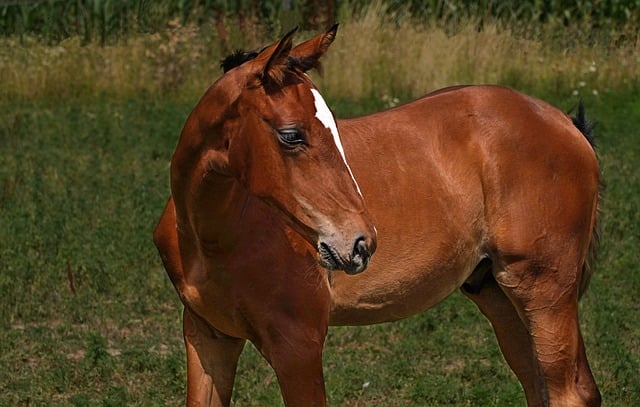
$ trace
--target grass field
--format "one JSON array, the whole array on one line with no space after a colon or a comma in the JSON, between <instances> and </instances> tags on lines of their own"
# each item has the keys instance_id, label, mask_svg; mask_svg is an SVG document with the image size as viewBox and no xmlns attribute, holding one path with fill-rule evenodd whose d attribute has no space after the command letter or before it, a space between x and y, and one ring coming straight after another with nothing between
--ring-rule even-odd
<instances>
[{"instance_id":1,"label":"grass field","mask_svg":"<svg viewBox=\"0 0 640 407\"><path fill-rule=\"evenodd\" d=\"M106 99L55 104L3 104L0 129L0 268L0 405L180 405L184 396L184 357L180 329L180 305L151 243L151 232L168 193L168 162L182 123L190 108L190 103L139 99L126 101ZM324 358L330 405L523 405L521 390L501 357L489 326L470 303L458 293L431 311L398 323L367 327L331 329ZM626 406L640 403L640 324L638 317L640 219L638 214L640 145L640 95L636 89L627 92L605 93L588 101L587 110L598 122L599 150L606 183L604 236L600 262L590 290L581 303L582 321L590 361L608 406ZM237 405L278 405L280 398L275 376L250 345L242 357L235 397ZM367 105L346 101L334 101L338 115L379 108L383 100ZM553 100L564 108L570 107L570 100Z\"/></svg>"},{"instance_id":2,"label":"grass field","mask_svg":"<svg viewBox=\"0 0 640 407\"><path fill-rule=\"evenodd\" d=\"M103 48L81 47L72 41L50 48L38 44L0 47L0 76L11 79L0 90L0 406L65 406L182 405L185 397L185 363L181 332L181 306L154 249L150 236L169 193L169 161L184 120L205 86L218 73L214 51L182 46L202 37L186 32L174 37L131 39L124 46ZM604 179L604 227L600 258L590 289L581 302L581 321L590 362L607 406L640 406L640 302L635 298L640 290L640 90L638 41L618 47L596 46L565 50L487 30L480 37L471 31L454 37L431 33L431 47L417 45L426 34L406 27L380 29L378 23L364 19L345 26L325 64L325 77L318 81L336 115L344 117L377 110L440 86L463 81L504 83L541 97L568 111L583 97L589 116L597 122L596 135ZM331 328L324 357L329 406L522 406L525 400L519 385L501 356L489 324L463 295L457 294L425 313L396 323L364 327ZM250 344L241 358L234 399L236 406L282 405L275 375ZM180 76L180 83L166 83L169 68L179 69L197 51L201 57ZM360 32L358 39L370 36L379 47L353 58L366 44L348 44ZM164 40L168 46L154 56L144 56L146 47L156 49ZM366 79L344 83L343 77Z\"/></svg>"}]
</instances>

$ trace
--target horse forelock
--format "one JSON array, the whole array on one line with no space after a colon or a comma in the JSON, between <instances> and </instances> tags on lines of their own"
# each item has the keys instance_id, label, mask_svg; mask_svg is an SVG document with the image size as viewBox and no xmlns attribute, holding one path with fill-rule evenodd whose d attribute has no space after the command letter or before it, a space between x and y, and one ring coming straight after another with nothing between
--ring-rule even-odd
<instances>
[{"instance_id":1,"label":"horse forelock","mask_svg":"<svg viewBox=\"0 0 640 407\"><path fill-rule=\"evenodd\" d=\"M275 78L269 83L265 83L262 77L258 75L248 66L246 70L243 65L255 59L260 52L237 50L222 61L221 66L225 72L222 76L218 78L208 90L201 101L201 107L207 112L202 114L210 124L235 114L231 111L237 107L236 103L244 89L264 88L267 94L279 91L288 84L307 82L312 87L309 79L298 69L289 68L297 66L297 62L290 58L284 73L281 78ZM241 67L241 69L233 69Z\"/></svg>"}]
</instances>

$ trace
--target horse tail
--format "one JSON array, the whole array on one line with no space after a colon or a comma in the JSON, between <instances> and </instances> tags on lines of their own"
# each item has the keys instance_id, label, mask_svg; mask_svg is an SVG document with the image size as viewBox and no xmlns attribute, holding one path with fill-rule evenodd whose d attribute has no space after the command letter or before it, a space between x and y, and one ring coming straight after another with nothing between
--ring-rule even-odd
<instances>
[{"instance_id":1,"label":"horse tail","mask_svg":"<svg viewBox=\"0 0 640 407\"><path fill-rule=\"evenodd\" d=\"M587 255L584 262L578 289L579 299L586 292L592 275L597 256L601 233L601 201L602 191L604 187L602 180L601 174L599 174L599 186L596 201L595 218L593 224ZM582 102L580 102L575 116L570 116L574 125L584 136L596 153L595 138L593 132L595 125L586 118L584 106Z\"/></svg>"}]
</instances>

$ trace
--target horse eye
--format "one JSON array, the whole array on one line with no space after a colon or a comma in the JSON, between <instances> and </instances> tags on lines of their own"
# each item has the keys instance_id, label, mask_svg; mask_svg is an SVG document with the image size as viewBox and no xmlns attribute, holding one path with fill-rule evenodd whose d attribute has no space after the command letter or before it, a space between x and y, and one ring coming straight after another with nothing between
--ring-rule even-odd
<instances>
[{"instance_id":1,"label":"horse eye","mask_svg":"<svg viewBox=\"0 0 640 407\"><path fill-rule=\"evenodd\" d=\"M283 129L278 130L279 140L284 144L289 147L294 147L306 144L306 141L303 134L299 129L293 128L289 128Z\"/></svg>"}]
</instances>

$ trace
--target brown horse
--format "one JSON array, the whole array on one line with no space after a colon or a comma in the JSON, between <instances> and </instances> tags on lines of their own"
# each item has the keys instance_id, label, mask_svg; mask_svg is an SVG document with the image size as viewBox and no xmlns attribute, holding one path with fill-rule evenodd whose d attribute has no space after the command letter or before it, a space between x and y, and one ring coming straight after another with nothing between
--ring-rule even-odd
<instances>
[{"instance_id":1,"label":"brown horse","mask_svg":"<svg viewBox=\"0 0 640 407\"><path fill-rule=\"evenodd\" d=\"M521 382L530 406L598 406L601 398L588 364L578 322L578 300L589 278L589 256L594 252L598 209L599 170L582 109L574 119L543 102L502 87L476 86L447 88L395 109L336 123L305 72L315 66L335 37L337 26L293 48L290 34L259 53L239 54L225 62L226 72L208 91L188 118L172 161L172 195L153 236L164 264L184 304L184 335L187 351L187 405L229 405L237 363L246 339L250 340L275 369L286 406L326 405L321 357L328 325L368 324L396 320L425 310L460 288L492 323L505 358ZM377 243L380 247L366 271L361 274Z\"/></svg>"}]
</instances>

